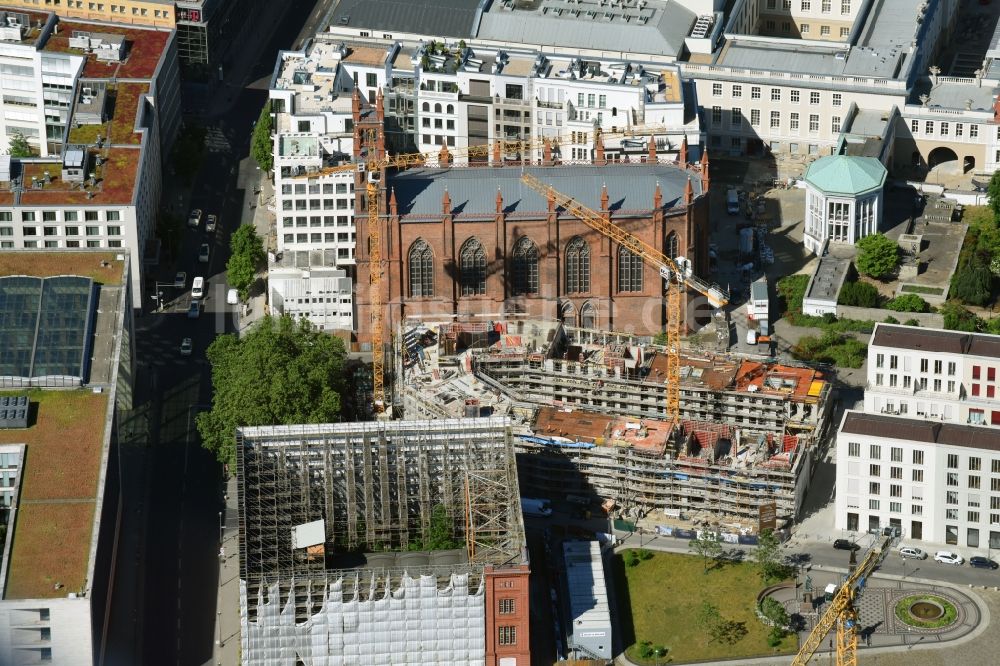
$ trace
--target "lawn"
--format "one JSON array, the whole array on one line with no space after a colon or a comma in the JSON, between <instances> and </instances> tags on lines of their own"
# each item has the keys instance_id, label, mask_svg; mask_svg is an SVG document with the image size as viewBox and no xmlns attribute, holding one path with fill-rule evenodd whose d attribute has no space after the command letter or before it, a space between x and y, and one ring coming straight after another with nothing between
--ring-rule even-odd
<instances>
[{"instance_id":1,"label":"lawn","mask_svg":"<svg viewBox=\"0 0 1000 666\"><path fill-rule=\"evenodd\" d=\"M620 552L614 559L616 593L621 614L620 625L628 656L637 663L643 663L636 653L638 641L646 641L668 648L666 658L675 663L694 660L744 658L794 652L797 647L796 635L786 636L778 648L770 648L767 643L769 628L760 622L753 610L757 593L764 587L758 573L751 563L720 563L706 574L701 557L670 553L657 553L633 567L626 567ZM703 600L717 606L723 618L745 623L747 634L735 644L713 642L706 628L698 620Z\"/></svg>"}]
</instances>

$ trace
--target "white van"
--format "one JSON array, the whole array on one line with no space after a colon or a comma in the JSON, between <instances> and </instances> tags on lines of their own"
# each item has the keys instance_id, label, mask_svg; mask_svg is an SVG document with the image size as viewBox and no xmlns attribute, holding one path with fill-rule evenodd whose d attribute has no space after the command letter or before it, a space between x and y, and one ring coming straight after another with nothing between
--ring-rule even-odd
<instances>
[{"instance_id":1,"label":"white van","mask_svg":"<svg viewBox=\"0 0 1000 666\"><path fill-rule=\"evenodd\" d=\"M739 196L736 189L729 189L727 193L727 212L731 215L739 214L740 208Z\"/></svg>"},{"instance_id":2,"label":"white van","mask_svg":"<svg viewBox=\"0 0 1000 666\"><path fill-rule=\"evenodd\" d=\"M195 277L193 281L192 292L191 291L192 298L200 299L204 297L205 278L198 276L200 277Z\"/></svg>"},{"instance_id":3,"label":"white van","mask_svg":"<svg viewBox=\"0 0 1000 666\"><path fill-rule=\"evenodd\" d=\"M757 345L757 331L753 329L747 329L746 343L749 345Z\"/></svg>"}]
</instances>

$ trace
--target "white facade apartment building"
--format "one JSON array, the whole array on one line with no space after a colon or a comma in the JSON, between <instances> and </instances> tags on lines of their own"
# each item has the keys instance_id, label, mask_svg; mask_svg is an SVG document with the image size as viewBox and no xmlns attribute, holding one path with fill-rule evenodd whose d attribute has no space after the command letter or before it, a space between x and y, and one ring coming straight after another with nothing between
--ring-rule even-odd
<instances>
[{"instance_id":1,"label":"white facade apartment building","mask_svg":"<svg viewBox=\"0 0 1000 666\"><path fill-rule=\"evenodd\" d=\"M56 28L57 20L54 14L5 10L0 10L0 152L8 152L10 138L15 134L21 134L42 157L58 153L58 145L62 143L73 101L76 79L87 59L82 55L45 51L43 46Z\"/></svg>"},{"instance_id":2,"label":"white facade apartment building","mask_svg":"<svg viewBox=\"0 0 1000 666\"><path fill-rule=\"evenodd\" d=\"M975 75L956 66L952 76L938 75L932 67L941 43L951 37L960 4L955 0L888 0L877 4L858 0L739 0L725 13L723 3L665 0L540 0L527 6L508 0L484 3L451 3L427 10L421 17L390 15L387 0L344 0L335 8L329 36L362 43L382 52L397 41L412 52L433 39L468 45L477 59L484 48L514 52L532 49L550 59L630 60L654 71L666 63L676 63L697 92L686 96L696 107L711 150L734 154L786 153L817 156L834 152L845 130L883 140L889 148L878 155L890 168L892 161L926 168L956 158L966 171L991 172L1000 164L1000 134L993 116L994 89L1000 81L1000 35L994 35L993 44ZM423 147L451 136L446 123ZM391 75L374 71L368 79L373 89ZM547 80L533 80L544 88L565 68L557 66ZM579 92L562 91L564 104ZM550 105L554 98L534 96ZM464 94L461 74L455 83ZM449 78L445 90L455 91Z\"/></svg>"},{"instance_id":3,"label":"white facade apartment building","mask_svg":"<svg viewBox=\"0 0 1000 666\"><path fill-rule=\"evenodd\" d=\"M893 527L898 528L904 540L956 546L966 558L1000 546L1000 430L953 423L939 423L898 417L846 411L837 437L836 471L835 529L855 532Z\"/></svg>"},{"instance_id":4,"label":"white facade apartment building","mask_svg":"<svg viewBox=\"0 0 1000 666\"><path fill-rule=\"evenodd\" d=\"M1000 425L1000 336L894 325L879 323L875 327L868 350L867 381L864 402L866 412L975 425Z\"/></svg>"}]
</instances>

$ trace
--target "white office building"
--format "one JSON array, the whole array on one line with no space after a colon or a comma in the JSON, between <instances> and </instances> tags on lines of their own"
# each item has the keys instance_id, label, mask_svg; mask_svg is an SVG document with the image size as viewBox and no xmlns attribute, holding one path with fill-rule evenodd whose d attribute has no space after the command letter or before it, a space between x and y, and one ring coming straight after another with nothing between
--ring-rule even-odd
<instances>
[{"instance_id":1,"label":"white office building","mask_svg":"<svg viewBox=\"0 0 1000 666\"><path fill-rule=\"evenodd\" d=\"M1000 425L1000 398L997 375L1000 370L1000 336L878 323L875 328L868 348L867 381L864 403L866 412L975 425Z\"/></svg>"},{"instance_id":2,"label":"white office building","mask_svg":"<svg viewBox=\"0 0 1000 666\"><path fill-rule=\"evenodd\" d=\"M354 321L352 279L344 269L337 268L333 249L323 250L287 250L270 262L268 272L269 306L273 315L288 315L294 318L305 318L322 331L352 330Z\"/></svg>"},{"instance_id":3,"label":"white office building","mask_svg":"<svg viewBox=\"0 0 1000 666\"><path fill-rule=\"evenodd\" d=\"M837 437L836 470L835 530L855 532L896 527L905 541L954 546L966 558L1000 547L1000 429L846 411Z\"/></svg>"}]
</instances>

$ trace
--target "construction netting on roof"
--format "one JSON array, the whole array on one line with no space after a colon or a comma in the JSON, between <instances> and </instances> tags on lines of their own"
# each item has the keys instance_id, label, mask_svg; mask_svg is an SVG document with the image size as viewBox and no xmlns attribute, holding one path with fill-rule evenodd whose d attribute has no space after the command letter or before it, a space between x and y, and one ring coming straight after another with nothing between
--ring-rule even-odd
<instances>
[{"instance_id":1,"label":"construction netting on roof","mask_svg":"<svg viewBox=\"0 0 1000 666\"><path fill-rule=\"evenodd\" d=\"M251 601L246 581L241 581L241 633L243 664L257 666L351 666L362 665L425 666L482 666L485 662L485 593L482 577L472 590L472 577L466 573L455 573L448 576L420 575L391 577L389 584L380 572L362 570L355 576L331 578L323 588L322 599L303 598L280 583L258 587ZM296 605L316 605L318 610L303 622L296 622ZM256 618L250 621L247 611L249 603L256 609Z\"/></svg>"},{"instance_id":2,"label":"construction netting on roof","mask_svg":"<svg viewBox=\"0 0 1000 666\"><path fill-rule=\"evenodd\" d=\"M0 277L0 387L42 386L47 387L79 385L85 381L92 319L94 313L93 282L88 277L62 276L43 278L28 276Z\"/></svg>"}]
</instances>

